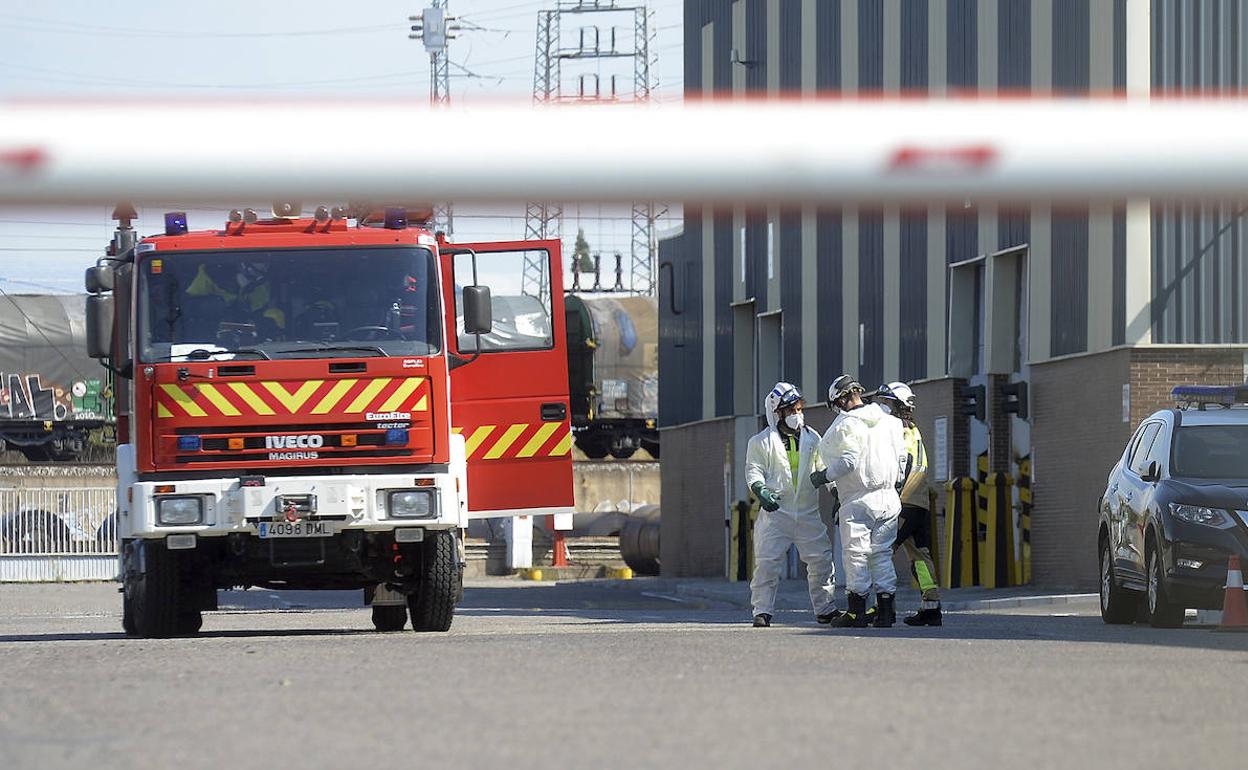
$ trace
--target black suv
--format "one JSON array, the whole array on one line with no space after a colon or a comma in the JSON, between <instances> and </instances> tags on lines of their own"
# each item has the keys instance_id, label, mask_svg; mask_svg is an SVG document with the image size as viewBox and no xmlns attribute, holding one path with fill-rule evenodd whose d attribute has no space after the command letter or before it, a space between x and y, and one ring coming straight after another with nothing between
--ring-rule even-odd
<instances>
[{"instance_id":1,"label":"black suv","mask_svg":"<svg viewBox=\"0 0 1248 770\"><path fill-rule=\"evenodd\" d=\"M1155 627L1177 627L1183 623L1186 608L1221 609L1229 555L1235 552L1248 567L1248 387L1175 387L1173 394L1180 407L1156 412L1141 423L1111 473L1099 506L1100 612L1105 623L1131 623L1143 616Z\"/></svg>"}]
</instances>

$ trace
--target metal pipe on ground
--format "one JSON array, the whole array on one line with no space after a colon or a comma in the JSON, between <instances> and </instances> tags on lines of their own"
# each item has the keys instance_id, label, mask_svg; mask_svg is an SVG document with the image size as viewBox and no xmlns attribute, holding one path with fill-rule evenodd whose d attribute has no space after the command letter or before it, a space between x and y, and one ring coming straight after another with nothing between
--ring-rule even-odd
<instances>
[{"instance_id":1,"label":"metal pipe on ground","mask_svg":"<svg viewBox=\"0 0 1248 770\"><path fill-rule=\"evenodd\" d=\"M620 530L620 553L625 562L635 573L643 575L658 575L660 570L660 508L657 504L638 507L626 520Z\"/></svg>"}]
</instances>

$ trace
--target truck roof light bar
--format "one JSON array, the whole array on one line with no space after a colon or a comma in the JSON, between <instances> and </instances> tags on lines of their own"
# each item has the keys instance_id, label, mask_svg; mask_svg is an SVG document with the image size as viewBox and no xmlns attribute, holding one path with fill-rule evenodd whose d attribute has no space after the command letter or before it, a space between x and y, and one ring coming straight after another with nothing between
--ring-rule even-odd
<instances>
[{"instance_id":1,"label":"truck roof light bar","mask_svg":"<svg viewBox=\"0 0 1248 770\"><path fill-rule=\"evenodd\" d=\"M1228 408L1239 405L1248 405L1248 384L1239 386L1207 386L1195 385L1177 386L1172 389L1171 396L1181 408L1195 407L1204 410L1209 404Z\"/></svg>"},{"instance_id":2,"label":"truck roof light bar","mask_svg":"<svg viewBox=\"0 0 1248 770\"><path fill-rule=\"evenodd\" d=\"M395 208L386 208L384 214L384 225L386 229L405 229L407 226L407 211L403 208L393 207Z\"/></svg>"},{"instance_id":3,"label":"truck roof light bar","mask_svg":"<svg viewBox=\"0 0 1248 770\"><path fill-rule=\"evenodd\" d=\"M168 236L187 234L188 230L187 216L186 212L178 211L176 212L168 212L164 214L165 234Z\"/></svg>"}]
</instances>

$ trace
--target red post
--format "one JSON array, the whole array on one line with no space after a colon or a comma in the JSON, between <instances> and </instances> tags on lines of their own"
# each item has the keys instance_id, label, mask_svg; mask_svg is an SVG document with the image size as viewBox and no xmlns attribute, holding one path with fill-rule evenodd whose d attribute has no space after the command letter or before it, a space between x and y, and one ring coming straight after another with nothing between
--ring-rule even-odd
<instances>
[{"instance_id":1,"label":"red post","mask_svg":"<svg viewBox=\"0 0 1248 770\"><path fill-rule=\"evenodd\" d=\"M552 567L568 567L567 552L564 532L555 528L555 517L552 515L547 517L547 523L553 534L552 555Z\"/></svg>"}]
</instances>

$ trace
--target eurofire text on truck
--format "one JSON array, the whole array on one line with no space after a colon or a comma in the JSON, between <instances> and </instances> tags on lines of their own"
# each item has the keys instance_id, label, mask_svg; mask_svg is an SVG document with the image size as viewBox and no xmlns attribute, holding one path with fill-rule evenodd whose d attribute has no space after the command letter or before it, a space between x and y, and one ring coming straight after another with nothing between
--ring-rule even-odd
<instances>
[{"instance_id":1,"label":"eurofire text on truck","mask_svg":"<svg viewBox=\"0 0 1248 770\"><path fill-rule=\"evenodd\" d=\"M377 630L400 630L409 618L416 631L447 631L462 591L463 533L469 518L572 513L573 499L565 325L559 241L453 244L423 228L429 212L395 208L317 208L315 217L303 218L298 204L276 204L272 219L235 209L221 230L190 232L183 212L166 214L164 234L139 240L132 227L133 208L118 206L119 225L105 257L87 273L87 351L112 371L118 436L118 529L126 633L148 638L198 632L204 611L215 610L218 589L258 586L274 589L363 589ZM494 298L530 297L525 315L493 316Z\"/></svg>"}]
</instances>

